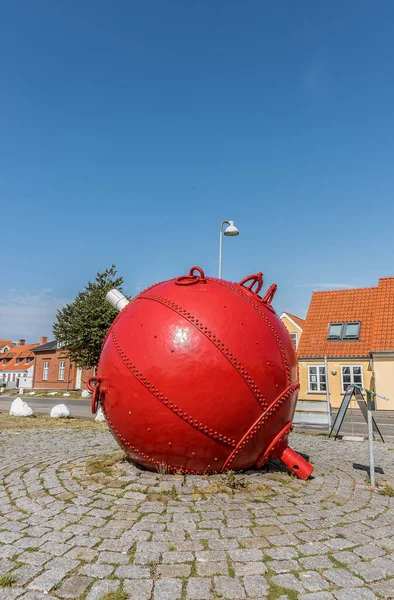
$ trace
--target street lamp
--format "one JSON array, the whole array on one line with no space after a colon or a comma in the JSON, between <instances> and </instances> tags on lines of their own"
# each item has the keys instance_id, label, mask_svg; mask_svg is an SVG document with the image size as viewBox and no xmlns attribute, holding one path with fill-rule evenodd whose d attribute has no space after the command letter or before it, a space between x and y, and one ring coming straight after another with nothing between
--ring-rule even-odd
<instances>
[{"instance_id":1,"label":"street lamp","mask_svg":"<svg viewBox=\"0 0 394 600\"><path fill-rule=\"evenodd\" d=\"M234 221L228 221L226 220L221 223L220 228L220 234L219 257L219 279L223 278L222 277L222 239L223 225L227 224L228 225L224 231L224 235L229 236L235 236L239 235L239 232L237 228L234 224Z\"/></svg>"}]
</instances>

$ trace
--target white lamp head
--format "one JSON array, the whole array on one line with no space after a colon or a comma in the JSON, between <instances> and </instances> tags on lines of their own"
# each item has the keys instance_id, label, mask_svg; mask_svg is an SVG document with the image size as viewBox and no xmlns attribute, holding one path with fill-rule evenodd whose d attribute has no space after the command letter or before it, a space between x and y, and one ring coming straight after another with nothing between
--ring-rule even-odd
<instances>
[{"instance_id":1,"label":"white lamp head","mask_svg":"<svg viewBox=\"0 0 394 600\"><path fill-rule=\"evenodd\" d=\"M227 228L225 229L224 234L224 235L229 236L234 236L239 235L239 231L235 225L234 226L234 221L229 221L229 224Z\"/></svg>"}]
</instances>

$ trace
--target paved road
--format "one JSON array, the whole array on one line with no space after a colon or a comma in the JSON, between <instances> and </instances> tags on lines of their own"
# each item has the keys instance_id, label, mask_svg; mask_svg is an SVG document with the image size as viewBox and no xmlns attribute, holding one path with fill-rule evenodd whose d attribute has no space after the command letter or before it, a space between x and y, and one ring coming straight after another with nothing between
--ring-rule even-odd
<instances>
[{"instance_id":1,"label":"paved road","mask_svg":"<svg viewBox=\"0 0 394 600\"><path fill-rule=\"evenodd\" d=\"M324 437L298 434L291 435L294 449L308 454L315 467L314 477L308 482L299 481L272 464L269 470L236 475L182 476L146 472L127 462L116 462L112 467L96 462L93 473L86 459L99 458L118 450L115 440L102 426L92 423L92 429L72 430L66 423L63 430L0 431L0 573L11 575L14 587L0 588L0 600L63 600L67 599L102 600L112 591L123 589L121 597L130 600L211 600L215 599L258 600L272 598L306 600L375 600L394 597L394 506L392 498L372 491L368 485L365 471L354 468L354 463L364 463L368 456L368 443L335 442ZM391 454L379 443L375 463L385 471L377 478L381 485L394 484L394 468Z\"/></svg>"},{"instance_id":2,"label":"paved road","mask_svg":"<svg viewBox=\"0 0 394 600\"><path fill-rule=\"evenodd\" d=\"M25 395L24 398L32 408L36 414L49 414L52 407L57 404L64 403L71 409L72 416L90 418L93 416L90 408L90 399L73 399L60 397L40 398ZM360 412L353 409L353 413L349 411L340 430L341 435L367 436L367 426ZM385 440L390 441L394 439L394 412L376 413L375 418ZM0 412L8 412L14 397L3 397L0 397ZM313 427L300 425L296 428L300 430L325 431L327 430L320 427ZM335 418L335 412L332 417Z\"/></svg>"},{"instance_id":3,"label":"paved road","mask_svg":"<svg viewBox=\"0 0 394 600\"><path fill-rule=\"evenodd\" d=\"M364 419L360 411L356 409L350 409L347 413L340 430L340 435L368 436L367 424ZM385 440L390 441L394 439L394 413L392 411L374 413L374 419ZM310 430L326 432L327 428L317 427L313 427L301 424L296 428L306 431ZM333 412L332 421L334 423L336 412ZM379 435L375 437L379 439Z\"/></svg>"},{"instance_id":4,"label":"paved road","mask_svg":"<svg viewBox=\"0 0 394 600\"><path fill-rule=\"evenodd\" d=\"M93 417L90 406L90 399L73 399L61 397L39 398L23 394L22 399L26 401L36 414L49 414L52 407L58 404L63 403L67 405L71 412L72 416L77 417ZM11 404L15 397L8 397L0 396L0 412L8 412Z\"/></svg>"},{"instance_id":5,"label":"paved road","mask_svg":"<svg viewBox=\"0 0 394 600\"><path fill-rule=\"evenodd\" d=\"M49 414L52 407L57 404L64 403L70 408L72 416L89 418L93 417L90 407L90 399L73 399L60 397L40 398L24 395L23 398L32 408L36 414ZM353 409L353 414L350 410L345 418L344 423L340 431L340 435L351 435L368 437L367 426L359 410ZM382 413L375 414L375 419L380 429L385 440L390 441L394 439L394 412L387 412L386 414ZM2 396L0 399L0 412L8 412L14 397L6 397ZM300 425L295 428L306 431L308 430L325 432L327 429ZM334 412L333 419L336 417Z\"/></svg>"}]
</instances>

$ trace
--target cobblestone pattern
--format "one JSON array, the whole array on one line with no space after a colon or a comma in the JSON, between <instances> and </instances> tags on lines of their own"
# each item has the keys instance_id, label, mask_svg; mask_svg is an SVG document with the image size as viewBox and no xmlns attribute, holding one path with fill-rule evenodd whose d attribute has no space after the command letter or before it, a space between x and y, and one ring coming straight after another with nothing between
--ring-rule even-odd
<instances>
[{"instance_id":1,"label":"cobblestone pattern","mask_svg":"<svg viewBox=\"0 0 394 600\"><path fill-rule=\"evenodd\" d=\"M95 474L89 474L86 467L88 458L99 458L119 450L107 431L65 430L7 431L0 435L0 575L10 574L15 584L11 587L0 587L0 600L78 599L83 600L101 600L107 592L123 589L130 600L206 600L214 599L356 600L394 597L394 499L369 489L366 471L354 468L354 463L366 464L368 448L366 443L336 442L321 436L293 434L292 443L297 451L308 454L316 469L312 480L302 483L286 473L279 465L270 464L267 472L251 472L236 475L182 476L145 472L129 462L120 462ZM381 443L376 445L376 464L384 470L384 475L378 475L378 483L394 484L394 452Z\"/></svg>"}]
</instances>

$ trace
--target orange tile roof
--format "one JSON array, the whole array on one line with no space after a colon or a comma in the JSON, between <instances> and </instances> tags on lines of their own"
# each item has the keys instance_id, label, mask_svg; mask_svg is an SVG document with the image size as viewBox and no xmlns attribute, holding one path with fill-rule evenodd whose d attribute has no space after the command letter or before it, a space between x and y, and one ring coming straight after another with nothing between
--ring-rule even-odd
<instances>
[{"instance_id":1,"label":"orange tile roof","mask_svg":"<svg viewBox=\"0 0 394 600\"><path fill-rule=\"evenodd\" d=\"M11 340L0 340L0 348L4 347L5 346L9 346L10 348L14 345L13 344Z\"/></svg>"},{"instance_id":2,"label":"orange tile roof","mask_svg":"<svg viewBox=\"0 0 394 600\"><path fill-rule=\"evenodd\" d=\"M288 315L302 330L305 324L305 319L303 319L286 311L284 311L286 315Z\"/></svg>"},{"instance_id":3,"label":"orange tile roof","mask_svg":"<svg viewBox=\"0 0 394 600\"><path fill-rule=\"evenodd\" d=\"M298 357L322 357L326 355L330 357L348 357L367 356L372 352L387 351L394 351L394 277L380 278L377 287L364 288L318 292L313 293L298 349ZM327 340L329 322L361 321L360 339L356 341L331 341Z\"/></svg>"},{"instance_id":4,"label":"orange tile roof","mask_svg":"<svg viewBox=\"0 0 394 600\"><path fill-rule=\"evenodd\" d=\"M27 368L29 368L34 364L34 360L28 364L22 359L30 358L34 358L34 354L32 351L32 349L38 346L38 343L34 343L32 344L26 344L22 346L13 346L8 352L0 354L0 371L23 371ZM15 360L19 358L23 360L17 365ZM5 365L3 365L3 359L9 359Z\"/></svg>"}]
</instances>

